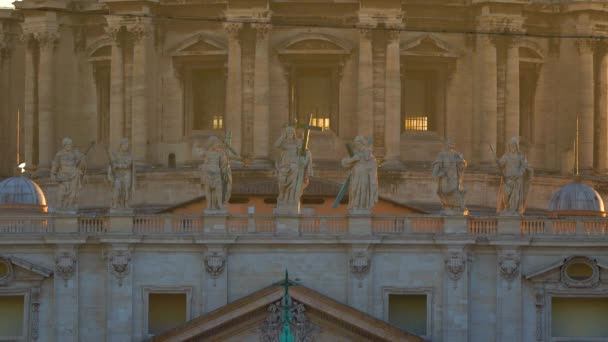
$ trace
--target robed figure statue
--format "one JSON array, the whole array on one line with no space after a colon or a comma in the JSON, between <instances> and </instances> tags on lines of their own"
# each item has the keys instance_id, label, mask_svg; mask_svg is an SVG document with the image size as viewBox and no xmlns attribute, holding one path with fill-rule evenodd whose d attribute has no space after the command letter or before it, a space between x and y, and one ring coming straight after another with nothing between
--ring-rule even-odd
<instances>
[{"instance_id":1,"label":"robed figure statue","mask_svg":"<svg viewBox=\"0 0 608 342\"><path fill-rule=\"evenodd\" d=\"M129 204L131 198L134 191L135 179L135 167L132 156L129 150L129 141L126 137L120 140L120 144L118 150L110 154L109 153L110 163L108 170L107 177L112 185L112 196L111 211L130 211Z\"/></svg>"},{"instance_id":2,"label":"robed figure statue","mask_svg":"<svg viewBox=\"0 0 608 342\"><path fill-rule=\"evenodd\" d=\"M309 183L309 177L312 176L312 158L309 150L304 147L304 153L302 153L303 140L297 138L295 126L287 126L284 130L282 134L275 143L275 147L281 150L281 155L276 163L276 167L278 179L278 186L279 194L277 200L277 208L284 213L291 211L298 214L299 208L299 204L303 191Z\"/></svg>"},{"instance_id":3,"label":"robed figure statue","mask_svg":"<svg viewBox=\"0 0 608 342\"><path fill-rule=\"evenodd\" d=\"M467 163L460 152L455 151L453 143L448 141L445 145L446 149L438 154L432 165L432 172L433 178L437 180L437 193L440 199L442 207L441 215L469 215L465 205L464 196L465 192L463 184L464 170L466 169Z\"/></svg>"},{"instance_id":4,"label":"robed figure statue","mask_svg":"<svg viewBox=\"0 0 608 342\"><path fill-rule=\"evenodd\" d=\"M349 213L354 214L370 214L371 210L378 200L378 193L377 162L375 157L372 153L372 148L363 136L357 136L352 143L352 155L341 160L343 167L350 168L351 172L349 180Z\"/></svg>"},{"instance_id":5,"label":"robed figure statue","mask_svg":"<svg viewBox=\"0 0 608 342\"><path fill-rule=\"evenodd\" d=\"M528 164L526 157L520 150L518 138L514 137L510 141L508 145L507 150L497 162L501 176L501 180L498 193L497 206L497 214L508 216L517 216L525 214L527 196L531 179L533 175L533 170Z\"/></svg>"},{"instance_id":6,"label":"robed figure statue","mask_svg":"<svg viewBox=\"0 0 608 342\"><path fill-rule=\"evenodd\" d=\"M202 159L202 163L199 167L202 172L201 178L204 188L207 206L205 212L208 214L215 214L226 213L226 206L231 196L232 180L230 162L226 148L221 140L215 136L210 136L208 140L206 149L201 149L199 157Z\"/></svg>"},{"instance_id":7,"label":"robed figure statue","mask_svg":"<svg viewBox=\"0 0 608 342\"><path fill-rule=\"evenodd\" d=\"M62 142L63 148L55 156L52 162L50 173L51 175L51 180L58 183L59 211L75 212L77 208L76 202L78 193L81 187L82 181L86 168L85 158L87 153L83 154L77 150L73 149L72 141L69 137L65 137Z\"/></svg>"}]
</instances>

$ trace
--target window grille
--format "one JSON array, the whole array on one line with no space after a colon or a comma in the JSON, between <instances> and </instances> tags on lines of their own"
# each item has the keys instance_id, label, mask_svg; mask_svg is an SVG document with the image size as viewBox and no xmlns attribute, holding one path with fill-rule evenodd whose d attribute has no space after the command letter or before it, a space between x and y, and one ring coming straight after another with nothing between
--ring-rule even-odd
<instances>
[{"instance_id":1,"label":"window grille","mask_svg":"<svg viewBox=\"0 0 608 342\"><path fill-rule=\"evenodd\" d=\"M405 121L405 130L414 131L428 131L428 116L426 115L416 115L406 114Z\"/></svg>"}]
</instances>

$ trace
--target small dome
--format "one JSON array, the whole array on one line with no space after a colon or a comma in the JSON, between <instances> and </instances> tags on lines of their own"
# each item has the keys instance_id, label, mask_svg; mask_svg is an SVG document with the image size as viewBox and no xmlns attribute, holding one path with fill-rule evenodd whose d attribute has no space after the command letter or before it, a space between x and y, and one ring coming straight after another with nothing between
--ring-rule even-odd
<instances>
[{"instance_id":1,"label":"small dome","mask_svg":"<svg viewBox=\"0 0 608 342\"><path fill-rule=\"evenodd\" d=\"M0 211L28 211L47 212L47 204L45 196L43 192L37 184L30 179L25 177L11 177L0 182Z\"/></svg>"},{"instance_id":2,"label":"small dome","mask_svg":"<svg viewBox=\"0 0 608 342\"><path fill-rule=\"evenodd\" d=\"M599 193L589 186L578 182L574 182L566 185L556 192L552 197L550 201L548 210L552 215L561 216L605 216L604 205L603 201Z\"/></svg>"}]
</instances>

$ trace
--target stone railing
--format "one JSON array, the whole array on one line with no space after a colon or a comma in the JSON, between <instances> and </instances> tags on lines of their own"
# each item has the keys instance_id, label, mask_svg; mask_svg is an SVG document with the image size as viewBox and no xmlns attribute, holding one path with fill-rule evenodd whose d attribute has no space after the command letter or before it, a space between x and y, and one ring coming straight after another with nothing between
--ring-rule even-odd
<instances>
[{"instance_id":1,"label":"stone railing","mask_svg":"<svg viewBox=\"0 0 608 342\"><path fill-rule=\"evenodd\" d=\"M507 235L528 237L543 236L608 236L608 219L592 218L561 218L537 217L509 218L497 216L483 217L446 217L435 215L402 215L396 216L384 215L362 216L330 215L300 216L248 215L209 216L193 215L160 215L94 216L50 215L22 216L13 215L0 217L0 234L23 234L76 233L86 235L114 234L149 235L181 235L212 234L235 235L263 234L270 235L364 235L395 236L413 234L455 234L473 236Z\"/></svg>"}]
</instances>

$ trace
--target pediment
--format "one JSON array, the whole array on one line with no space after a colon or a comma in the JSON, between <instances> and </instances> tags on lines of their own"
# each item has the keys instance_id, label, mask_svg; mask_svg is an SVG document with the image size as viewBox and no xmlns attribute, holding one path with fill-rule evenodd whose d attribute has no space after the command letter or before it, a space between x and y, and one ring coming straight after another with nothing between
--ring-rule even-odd
<instances>
[{"instance_id":1,"label":"pediment","mask_svg":"<svg viewBox=\"0 0 608 342\"><path fill-rule=\"evenodd\" d=\"M598 286L601 283L608 281L608 265L605 265L592 258L585 256L571 256L555 262L533 272L525 276L525 279L534 283L547 283L560 284L567 288L589 288ZM587 273L583 275L577 270L582 270Z\"/></svg>"},{"instance_id":2,"label":"pediment","mask_svg":"<svg viewBox=\"0 0 608 342\"><path fill-rule=\"evenodd\" d=\"M401 52L403 55L418 56L428 56L445 57L456 58L459 54L450 46L446 43L431 35L424 35L404 43Z\"/></svg>"},{"instance_id":3,"label":"pediment","mask_svg":"<svg viewBox=\"0 0 608 342\"><path fill-rule=\"evenodd\" d=\"M197 34L183 41L173 48L171 54L175 57L184 56L207 55L216 55L227 54L226 46L222 43L202 34Z\"/></svg>"},{"instance_id":4,"label":"pediment","mask_svg":"<svg viewBox=\"0 0 608 342\"><path fill-rule=\"evenodd\" d=\"M332 36L323 34L305 34L303 35L298 35L283 42L277 47L277 52L279 55L302 54L349 55L352 50L352 46L347 42Z\"/></svg>"},{"instance_id":5,"label":"pediment","mask_svg":"<svg viewBox=\"0 0 608 342\"><path fill-rule=\"evenodd\" d=\"M44 267L23 259L8 255L0 255L0 285L7 285L13 282L20 281L40 281L53 275L53 271Z\"/></svg>"},{"instance_id":6,"label":"pediment","mask_svg":"<svg viewBox=\"0 0 608 342\"><path fill-rule=\"evenodd\" d=\"M149 340L157 342L182 341L223 341L227 340L250 341L260 341L261 336L268 333L269 326L276 326L277 304L283 296L284 288L280 286L272 286L235 301L223 307L194 319L179 327L154 337ZM289 291L292 300L299 306L295 310L307 316L304 320L297 320L307 326L307 333L312 337L311 342L338 341L423 341L423 339L400 329L388 323L370 316L303 286L290 286ZM299 330L301 326L295 325L294 330Z\"/></svg>"}]
</instances>

